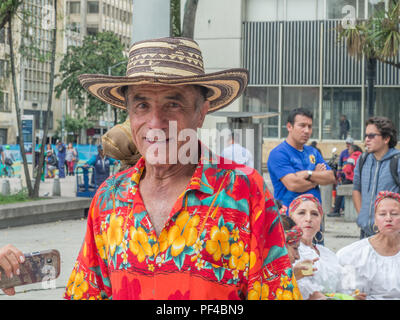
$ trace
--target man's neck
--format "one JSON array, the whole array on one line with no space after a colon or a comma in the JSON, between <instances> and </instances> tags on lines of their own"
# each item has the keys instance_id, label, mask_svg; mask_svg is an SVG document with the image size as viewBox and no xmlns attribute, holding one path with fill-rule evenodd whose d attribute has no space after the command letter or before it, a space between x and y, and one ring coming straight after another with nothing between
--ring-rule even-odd
<instances>
[{"instance_id":1,"label":"man's neck","mask_svg":"<svg viewBox=\"0 0 400 320\"><path fill-rule=\"evenodd\" d=\"M304 144L299 144L295 143L295 142L289 135L286 140L287 143L294 148L299 151L303 151L304 147Z\"/></svg>"},{"instance_id":2,"label":"man's neck","mask_svg":"<svg viewBox=\"0 0 400 320\"><path fill-rule=\"evenodd\" d=\"M153 182L160 186L163 185L167 185L171 183L177 182L178 180L191 178L196 168L197 164L190 164L184 165L180 164L168 165L154 165L146 164L146 168L144 174L143 180L145 180L148 182Z\"/></svg>"},{"instance_id":3,"label":"man's neck","mask_svg":"<svg viewBox=\"0 0 400 320\"><path fill-rule=\"evenodd\" d=\"M381 150L377 150L379 151L374 152L375 159L379 161L380 160L384 157L389 150L389 147L388 146L384 146L386 147Z\"/></svg>"}]
</instances>

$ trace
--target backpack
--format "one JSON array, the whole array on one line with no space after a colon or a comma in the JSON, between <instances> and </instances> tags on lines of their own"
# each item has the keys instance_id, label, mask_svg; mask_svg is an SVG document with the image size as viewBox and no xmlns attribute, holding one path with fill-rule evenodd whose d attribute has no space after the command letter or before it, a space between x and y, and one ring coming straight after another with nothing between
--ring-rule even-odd
<instances>
[{"instance_id":1,"label":"backpack","mask_svg":"<svg viewBox=\"0 0 400 320\"><path fill-rule=\"evenodd\" d=\"M9 157L5 158L5 161L4 161L6 165L11 166L13 165L13 160L10 158Z\"/></svg>"},{"instance_id":2,"label":"backpack","mask_svg":"<svg viewBox=\"0 0 400 320\"><path fill-rule=\"evenodd\" d=\"M391 158L390 163L390 169L392 177L396 184L396 185L400 187L400 178L398 174L398 165L400 157L400 153L397 154ZM360 177L361 179L361 174L362 168L368 155L368 153L364 151L358 160L359 164L359 169Z\"/></svg>"}]
</instances>

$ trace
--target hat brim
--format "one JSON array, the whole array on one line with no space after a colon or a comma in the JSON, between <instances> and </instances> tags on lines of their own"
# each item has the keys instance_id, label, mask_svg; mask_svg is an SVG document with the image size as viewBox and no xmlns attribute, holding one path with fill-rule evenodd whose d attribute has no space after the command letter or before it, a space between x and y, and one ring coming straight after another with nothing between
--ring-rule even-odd
<instances>
[{"instance_id":1,"label":"hat brim","mask_svg":"<svg viewBox=\"0 0 400 320\"><path fill-rule=\"evenodd\" d=\"M128 77L112 76L97 74L83 74L77 77L84 88L95 97L109 104L122 109L126 109L124 96L121 89L126 86L133 85L147 85L145 84L178 86L185 85L196 85L203 86L209 89L209 94L206 100L210 101L210 107L208 113L211 113L227 106L240 96L246 88L248 81L248 71L245 69L231 69L223 71L201 75L178 77L144 76L137 75Z\"/></svg>"}]
</instances>

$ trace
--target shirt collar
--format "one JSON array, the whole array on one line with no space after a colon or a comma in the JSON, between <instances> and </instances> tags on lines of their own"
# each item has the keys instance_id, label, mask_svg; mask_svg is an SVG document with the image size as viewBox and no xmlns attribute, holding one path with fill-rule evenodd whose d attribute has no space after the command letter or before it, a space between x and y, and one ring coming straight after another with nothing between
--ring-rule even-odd
<instances>
[{"instance_id":1,"label":"shirt collar","mask_svg":"<svg viewBox=\"0 0 400 320\"><path fill-rule=\"evenodd\" d=\"M184 193L191 191L199 191L208 194L213 194L216 186L216 180L215 176L218 170L218 165L220 161L220 157L212 152L211 150L200 141L199 140L199 145L201 152L200 160L190 181ZM141 177L145 168L145 161L143 157L141 157L133 168L131 178L131 193L135 193L138 188Z\"/></svg>"}]
</instances>

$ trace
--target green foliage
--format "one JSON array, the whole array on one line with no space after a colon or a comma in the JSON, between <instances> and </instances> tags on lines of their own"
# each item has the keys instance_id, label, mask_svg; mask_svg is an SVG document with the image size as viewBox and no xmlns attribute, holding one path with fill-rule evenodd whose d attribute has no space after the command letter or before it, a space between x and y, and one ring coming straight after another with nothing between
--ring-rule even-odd
<instances>
[{"instance_id":1,"label":"green foliage","mask_svg":"<svg viewBox=\"0 0 400 320\"><path fill-rule=\"evenodd\" d=\"M76 106L82 111L85 103L87 101L86 117L90 119L106 111L107 107L106 103L99 100L86 92L81 85L78 79L79 74L108 74L108 67L112 66L126 59L124 55L124 47L116 35L111 32L102 32L95 35L89 35L84 38L82 46L71 46L67 48L67 53L62 60L60 66L60 74L58 75L61 79L61 83L54 88L58 99L65 89L69 99L73 99ZM124 76L126 72L126 65L122 64L112 69L112 75Z\"/></svg>"},{"instance_id":2,"label":"green foliage","mask_svg":"<svg viewBox=\"0 0 400 320\"><path fill-rule=\"evenodd\" d=\"M15 194L5 196L5 195L0 194L0 205L3 205L13 203L23 202L35 200L40 200L44 198L37 198L33 199L29 197L27 189L25 188Z\"/></svg>"},{"instance_id":3,"label":"green foliage","mask_svg":"<svg viewBox=\"0 0 400 320\"><path fill-rule=\"evenodd\" d=\"M13 15L17 12L18 8L22 3L22 0L1 0L0 3L0 29L2 29L6 23L8 23Z\"/></svg>"},{"instance_id":4,"label":"green foliage","mask_svg":"<svg viewBox=\"0 0 400 320\"><path fill-rule=\"evenodd\" d=\"M358 21L354 27L355 28L344 28L341 26L337 27L339 41L345 40L349 55L361 58L363 54L369 59L377 59L385 63L392 63L396 59L399 53L400 43L400 32L399 28L400 22L400 2L390 2L388 10L378 10L368 20Z\"/></svg>"},{"instance_id":5,"label":"green foliage","mask_svg":"<svg viewBox=\"0 0 400 320\"><path fill-rule=\"evenodd\" d=\"M178 37L182 34L181 30L180 7L180 0L170 0L170 33L172 37Z\"/></svg>"},{"instance_id":6,"label":"green foliage","mask_svg":"<svg viewBox=\"0 0 400 320\"><path fill-rule=\"evenodd\" d=\"M79 136L80 134L81 129L85 129L92 128L95 124L86 118L74 118L67 115L65 118L64 125L64 130L68 133L72 132L73 134L72 140L75 140L75 137ZM57 120L58 125L55 133L57 137L61 137L62 121L63 120ZM73 141L69 141L67 142L71 142Z\"/></svg>"}]
</instances>

